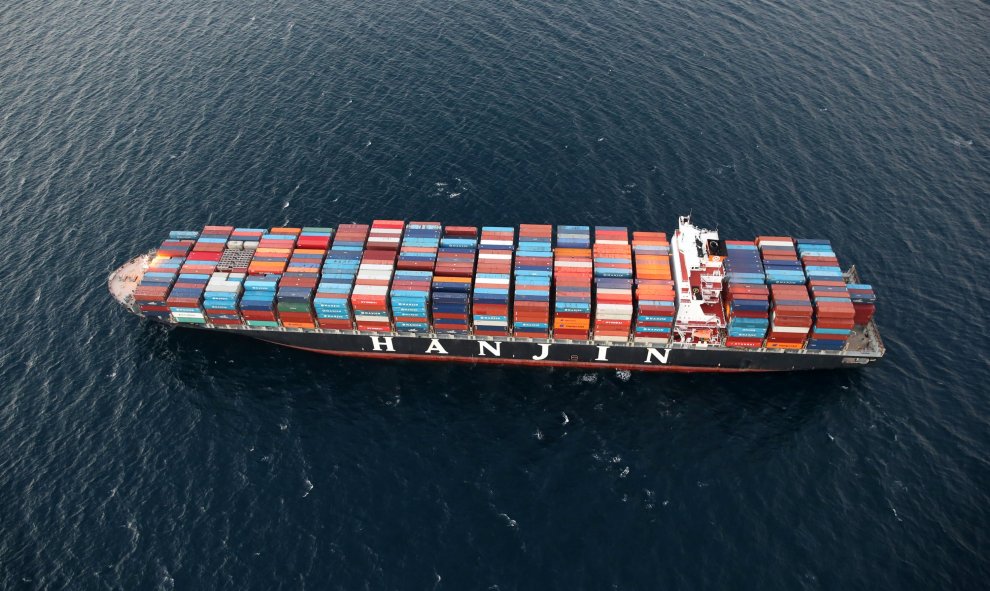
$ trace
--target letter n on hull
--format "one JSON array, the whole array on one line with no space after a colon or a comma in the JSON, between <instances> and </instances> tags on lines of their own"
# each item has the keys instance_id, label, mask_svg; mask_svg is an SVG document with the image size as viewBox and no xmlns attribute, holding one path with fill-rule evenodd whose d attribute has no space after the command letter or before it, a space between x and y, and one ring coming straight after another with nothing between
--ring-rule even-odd
<instances>
[{"instance_id":1,"label":"letter n on hull","mask_svg":"<svg viewBox=\"0 0 990 591\"><path fill-rule=\"evenodd\" d=\"M652 363L654 359L658 361L662 364L667 364L669 356L670 349L664 349L661 351L654 348L648 348L647 352L647 356L644 363Z\"/></svg>"},{"instance_id":2,"label":"letter n on hull","mask_svg":"<svg viewBox=\"0 0 990 591\"><path fill-rule=\"evenodd\" d=\"M496 357L500 357L501 355L500 350L501 342L490 343L486 341L478 341L479 347L479 356L486 356L486 350L492 355Z\"/></svg>"}]
</instances>

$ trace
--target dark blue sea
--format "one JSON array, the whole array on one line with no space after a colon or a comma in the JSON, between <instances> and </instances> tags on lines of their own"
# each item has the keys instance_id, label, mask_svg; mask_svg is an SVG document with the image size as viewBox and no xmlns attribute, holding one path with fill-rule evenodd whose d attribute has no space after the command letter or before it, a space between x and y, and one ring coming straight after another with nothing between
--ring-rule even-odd
<instances>
[{"instance_id":1,"label":"dark blue sea","mask_svg":"<svg viewBox=\"0 0 990 591\"><path fill-rule=\"evenodd\" d=\"M990 575L990 250L990 5L981 1L639 0L122 1L19 0L0 7L0 589L423 589L428 590L985 589ZM831 239L844 265L855 264L881 297L877 317L888 352L882 364L859 370L773 375L673 375L379 362L325 357L216 334L164 329L127 314L106 293L107 273L174 230L221 223L243 226L326 225L379 218L432 219L455 225L596 224L669 231L685 213L737 240L765 233Z\"/></svg>"}]
</instances>

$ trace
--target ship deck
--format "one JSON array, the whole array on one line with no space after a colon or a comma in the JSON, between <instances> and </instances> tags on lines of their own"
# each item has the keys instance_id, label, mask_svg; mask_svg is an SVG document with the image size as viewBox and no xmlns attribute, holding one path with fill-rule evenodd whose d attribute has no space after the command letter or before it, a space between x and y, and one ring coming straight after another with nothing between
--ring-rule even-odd
<instances>
[{"instance_id":1,"label":"ship deck","mask_svg":"<svg viewBox=\"0 0 990 591\"><path fill-rule=\"evenodd\" d=\"M149 265L152 256L150 252L133 258L112 272L108 278L108 289L115 300L133 312L137 312L134 300L134 294Z\"/></svg>"},{"instance_id":2,"label":"ship deck","mask_svg":"<svg viewBox=\"0 0 990 591\"><path fill-rule=\"evenodd\" d=\"M886 353L875 322L871 320L867 326L856 326L847 346L843 351L819 351L803 349L747 349L752 351L785 355L812 355L839 356L849 358L862 358L862 364L881 357ZM223 326L210 324L200 325L187 325L173 321L164 323L174 326L187 326L224 331L269 333L278 332L341 334L369 336L404 336L408 337L476 340L491 340L490 338L467 335L401 332L376 332L352 330L338 330L315 328L309 329L278 327ZM134 300L134 294L155 253L150 252L134 257L108 276L108 288L115 299L132 313L140 314ZM631 339L624 341L602 340L535 339L520 337L497 337L498 341L593 345L616 347L657 347L656 341L646 342ZM659 346L671 349L691 349L717 351L739 351L740 349L705 343L686 343L670 342ZM854 265L843 274L847 283L857 283L861 281Z\"/></svg>"}]
</instances>

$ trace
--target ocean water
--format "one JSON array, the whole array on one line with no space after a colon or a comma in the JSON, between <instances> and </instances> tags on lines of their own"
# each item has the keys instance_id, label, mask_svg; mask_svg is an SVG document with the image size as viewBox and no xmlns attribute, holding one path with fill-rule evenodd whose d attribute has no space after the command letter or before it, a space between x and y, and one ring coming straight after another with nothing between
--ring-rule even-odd
<instances>
[{"instance_id":1,"label":"ocean water","mask_svg":"<svg viewBox=\"0 0 990 591\"><path fill-rule=\"evenodd\" d=\"M990 8L985 2L565 0L520 2L415 0L88 2L23 0L0 5L0 589L982 589L990 575L990 425L987 298L990 179ZM670 231L685 212L733 239L769 233L831 238L844 264L855 263L881 297L877 318L889 352L882 364L861 371L729 376L639 374L340 360L213 334L165 330L128 315L113 303L104 286L108 271L173 230L217 223L247 226L324 225L381 218L432 219L455 224L582 223Z\"/></svg>"}]
</instances>

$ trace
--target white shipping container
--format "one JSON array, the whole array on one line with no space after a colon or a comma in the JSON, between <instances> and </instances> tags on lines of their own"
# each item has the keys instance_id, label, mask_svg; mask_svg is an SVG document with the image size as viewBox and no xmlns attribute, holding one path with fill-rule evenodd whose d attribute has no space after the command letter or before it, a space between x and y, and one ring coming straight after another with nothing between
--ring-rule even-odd
<instances>
[{"instance_id":1,"label":"white shipping container","mask_svg":"<svg viewBox=\"0 0 990 591\"><path fill-rule=\"evenodd\" d=\"M361 322L374 322L381 323L386 326L389 322L389 319L386 317L374 316L370 316L358 314L355 314L355 320Z\"/></svg>"},{"instance_id":2,"label":"white shipping container","mask_svg":"<svg viewBox=\"0 0 990 591\"><path fill-rule=\"evenodd\" d=\"M359 285L354 286L352 293L355 295L386 295L388 291L388 286L366 285Z\"/></svg>"}]
</instances>

